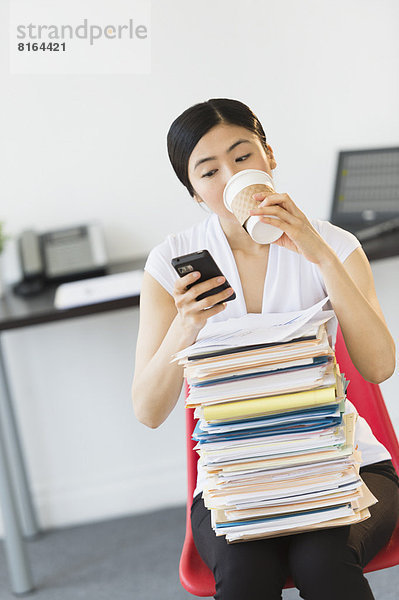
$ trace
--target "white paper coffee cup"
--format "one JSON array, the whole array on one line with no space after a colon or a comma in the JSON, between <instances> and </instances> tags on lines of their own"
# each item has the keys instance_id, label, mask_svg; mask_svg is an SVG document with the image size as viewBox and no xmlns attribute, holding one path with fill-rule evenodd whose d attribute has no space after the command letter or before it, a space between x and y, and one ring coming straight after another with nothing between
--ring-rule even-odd
<instances>
[{"instance_id":1,"label":"white paper coffee cup","mask_svg":"<svg viewBox=\"0 0 399 600\"><path fill-rule=\"evenodd\" d=\"M262 222L259 216L250 215L250 210L259 207L259 202L253 199L252 195L258 192L266 192L270 194L274 192L274 188L273 179L267 172L255 169L247 169L237 173L230 178L225 187L223 194L223 198L226 208L235 215L237 219L244 228L255 241L260 244L266 244L271 243L278 239L282 234L282 230L269 224ZM270 218L277 218L271 215Z\"/></svg>"}]
</instances>

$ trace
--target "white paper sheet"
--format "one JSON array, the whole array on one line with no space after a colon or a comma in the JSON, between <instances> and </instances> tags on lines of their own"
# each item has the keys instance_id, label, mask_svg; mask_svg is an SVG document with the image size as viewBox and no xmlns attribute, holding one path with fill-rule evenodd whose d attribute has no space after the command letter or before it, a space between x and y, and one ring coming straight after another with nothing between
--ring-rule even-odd
<instances>
[{"instance_id":1,"label":"white paper sheet","mask_svg":"<svg viewBox=\"0 0 399 600\"><path fill-rule=\"evenodd\" d=\"M175 354L171 362L187 356L191 356L199 352L231 347L265 343L283 342L304 335L309 335L311 331L316 334L319 326L334 316L334 310L322 311L322 307L329 300L328 296L306 310L282 313L269 313L265 314L249 313L241 317L219 322L208 322L200 332L195 343Z\"/></svg>"}]
</instances>

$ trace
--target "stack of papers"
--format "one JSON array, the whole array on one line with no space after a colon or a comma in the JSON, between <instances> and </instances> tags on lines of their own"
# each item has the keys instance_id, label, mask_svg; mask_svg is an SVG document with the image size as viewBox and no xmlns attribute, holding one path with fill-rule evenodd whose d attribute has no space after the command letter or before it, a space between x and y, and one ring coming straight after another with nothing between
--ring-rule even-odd
<instances>
[{"instance_id":1,"label":"stack of papers","mask_svg":"<svg viewBox=\"0 0 399 600\"><path fill-rule=\"evenodd\" d=\"M267 315L249 314L240 318L206 325L196 343L176 354L172 359L184 365L184 373L190 388L186 403L187 407L195 408L195 416L198 420L193 433L200 464L206 474L203 496L205 505L211 512L211 522L216 535L224 535L229 543L283 535L359 522L369 517L368 507L377 502L359 475L361 460L360 452L354 447L355 413L345 411L346 388L348 383L340 372L328 335L328 322L335 313L321 310L328 298L305 311Z\"/></svg>"}]
</instances>

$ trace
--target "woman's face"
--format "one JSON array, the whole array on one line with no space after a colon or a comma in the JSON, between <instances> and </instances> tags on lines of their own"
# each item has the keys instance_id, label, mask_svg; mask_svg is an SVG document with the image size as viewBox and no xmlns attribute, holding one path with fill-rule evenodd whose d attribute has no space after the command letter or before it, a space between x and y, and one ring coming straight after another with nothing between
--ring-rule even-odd
<instances>
[{"instance_id":1,"label":"woman's face","mask_svg":"<svg viewBox=\"0 0 399 600\"><path fill-rule=\"evenodd\" d=\"M247 169L257 169L265 171L272 176L272 170L277 166L270 145L267 154L257 135L243 127L229 124L219 124L214 127L201 138L190 155L188 166L188 175L195 192L196 201L203 201L214 212L225 219L236 221L235 217L225 206L223 200L223 191L228 180L237 172Z\"/></svg>"}]
</instances>

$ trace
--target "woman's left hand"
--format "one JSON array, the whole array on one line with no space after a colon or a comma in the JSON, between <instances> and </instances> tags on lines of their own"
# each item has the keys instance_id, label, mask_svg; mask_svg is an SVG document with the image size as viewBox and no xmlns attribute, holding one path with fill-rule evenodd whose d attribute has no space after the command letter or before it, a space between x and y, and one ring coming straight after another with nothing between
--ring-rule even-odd
<instances>
[{"instance_id":1,"label":"woman's left hand","mask_svg":"<svg viewBox=\"0 0 399 600\"><path fill-rule=\"evenodd\" d=\"M325 257L333 251L312 225L304 214L299 209L288 194L281 194L275 193L268 195L262 192L253 195L254 199L260 201L259 208L250 210L250 214L254 216L260 216L262 221L283 230L282 236L273 243L303 255L308 260L319 265ZM270 218L265 215L272 215L278 218Z\"/></svg>"}]
</instances>

